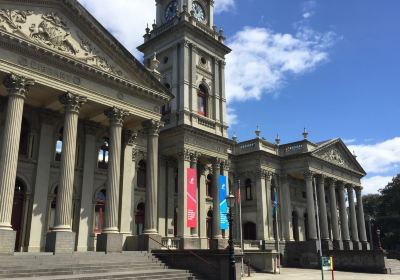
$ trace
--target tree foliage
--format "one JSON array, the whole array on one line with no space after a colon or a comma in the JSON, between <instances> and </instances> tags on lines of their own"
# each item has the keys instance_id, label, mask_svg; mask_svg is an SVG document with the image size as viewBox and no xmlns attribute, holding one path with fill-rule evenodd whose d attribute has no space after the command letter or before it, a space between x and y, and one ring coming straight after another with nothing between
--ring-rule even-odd
<instances>
[{"instance_id":1,"label":"tree foliage","mask_svg":"<svg viewBox=\"0 0 400 280\"><path fill-rule=\"evenodd\" d=\"M400 173L397 176L393 178L391 182L387 184L384 188L379 190L380 194L371 194L363 197L365 215L371 217L373 223L373 227L381 230L382 235L381 235L383 244L386 249L393 250L395 249L400 250Z\"/></svg>"}]
</instances>

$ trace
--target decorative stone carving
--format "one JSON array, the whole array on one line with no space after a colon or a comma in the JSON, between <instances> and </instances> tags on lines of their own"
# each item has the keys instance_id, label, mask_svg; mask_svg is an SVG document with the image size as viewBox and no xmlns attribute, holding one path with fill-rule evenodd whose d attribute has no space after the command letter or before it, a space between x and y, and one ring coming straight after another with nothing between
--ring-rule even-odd
<instances>
[{"instance_id":1,"label":"decorative stone carving","mask_svg":"<svg viewBox=\"0 0 400 280\"><path fill-rule=\"evenodd\" d=\"M86 97L78 96L80 95L75 95L70 92L64 93L66 94L61 95L59 99L62 104L65 105L65 111L76 113L79 113L79 110L81 106L85 103L86 103L87 99Z\"/></svg>"},{"instance_id":2,"label":"decorative stone carving","mask_svg":"<svg viewBox=\"0 0 400 280\"><path fill-rule=\"evenodd\" d=\"M341 154L338 150L337 148L334 148L330 150L321 155L321 156L323 159L335 164L345 167L349 167L349 166L345 160L343 158Z\"/></svg>"},{"instance_id":3,"label":"decorative stone carving","mask_svg":"<svg viewBox=\"0 0 400 280\"><path fill-rule=\"evenodd\" d=\"M162 122L155 120L151 119L151 120L144 121L142 124L142 125L146 130L148 135L149 134L153 135L158 137L160 129L164 126L163 122Z\"/></svg>"},{"instance_id":4,"label":"decorative stone carving","mask_svg":"<svg viewBox=\"0 0 400 280\"><path fill-rule=\"evenodd\" d=\"M191 155L193 154L190 150L186 149L182 149L182 150L178 152L178 158L181 160L187 161L191 161Z\"/></svg>"},{"instance_id":5,"label":"decorative stone carving","mask_svg":"<svg viewBox=\"0 0 400 280\"><path fill-rule=\"evenodd\" d=\"M132 146L134 144L137 137L138 136L138 132L134 130L128 130L126 131L125 132L125 141L127 145L131 145Z\"/></svg>"},{"instance_id":6,"label":"decorative stone carving","mask_svg":"<svg viewBox=\"0 0 400 280\"><path fill-rule=\"evenodd\" d=\"M24 11L16 9L0 9L0 29L6 31L55 50L61 53L71 56L84 62L85 63L117 76L123 76L123 72L114 65L110 63L104 54L100 51L86 38L79 31L69 27L67 21L55 12L51 11L42 13L28 10Z\"/></svg>"},{"instance_id":7,"label":"decorative stone carving","mask_svg":"<svg viewBox=\"0 0 400 280\"><path fill-rule=\"evenodd\" d=\"M32 79L27 78L23 76L17 75L13 73L12 73L6 77L3 82L4 85L7 89L10 95L17 95L24 98L28 95L29 87L34 85L34 80Z\"/></svg>"},{"instance_id":8,"label":"decorative stone carving","mask_svg":"<svg viewBox=\"0 0 400 280\"><path fill-rule=\"evenodd\" d=\"M112 125L117 125L122 126L125 117L129 115L129 112L118 108L116 107L111 107L113 108L109 108L104 111L104 114L109 118Z\"/></svg>"}]
</instances>

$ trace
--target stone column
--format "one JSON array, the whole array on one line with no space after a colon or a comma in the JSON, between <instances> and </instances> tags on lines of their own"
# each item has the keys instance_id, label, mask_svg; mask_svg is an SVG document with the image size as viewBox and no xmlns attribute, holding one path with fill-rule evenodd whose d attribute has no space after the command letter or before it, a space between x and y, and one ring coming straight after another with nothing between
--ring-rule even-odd
<instances>
[{"instance_id":1,"label":"stone column","mask_svg":"<svg viewBox=\"0 0 400 280\"><path fill-rule=\"evenodd\" d=\"M96 143L96 133L99 128L95 123L85 122L85 144L84 159L83 178L81 194L81 201L79 225L78 242L77 251L87 251L93 248L90 248L89 236L93 231L93 218L92 214L93 210L93 187L94 183L95 171L97 160L93 160L97 158Z\"/></svg>"},{"instance_id":2,"label":"stone column","mask_svg":"<svg viewBox=\"0 0 400 280\"><path fill-rule=\"evenodd\" d=\"M230 164L229 160L224 160L222 163L220 173L220 175L222 175L226 177L226 194L229 195L230 191L231 191L229 183L229 176ZM229 235L228 230L229 232L229 227L224 233L224 239L228 240ZM233 190L232 189L232 194L234 194Z\"/></svg>"},{"instance_id":3,"label":"stone column","mask_svg":"<svg viewBox=\"0 0 400 280\"><path fill-rule=\"evenodd\" d=\"M225 249L222 240L222 235L220 227L220 204L219 181L219 177L221 170L221 160L217 158L213 160L212 167L213 172L212 181L212 186L213 208L212 231L213 232L212 249Z\"/></svg>"},{"instance_id":4,"label":"stone column","mask_svg":"<svg viewBox=\"0 0 400 280\"><path fill-rule=\"evenodd\" d=\"M313 173L309 172L304 173L304 174L306 182L306 190L307 206L308 228L309 237L308 235L309 240L316 240L317 238L316 221L315 215L316 216L314 204L314 200L313 181Z\"/></svg>"},{"instance_id":5,"label":"stone column","mask_svg":"<svg viewBox=\"0 0 400 280\"><path fill-rule=\"evenodd\" d=\"M167 190L168 186L167 163L167 158L163 156L159 156L159 168L158 172L159 176L158 189L158 199L157 197L158 205L158 232L162 237L166 237L167 235L167 230L166 226L167 218Z\"/></svg>"},{"instance_id":6,"label":"stone column","mask_svg":"<svg viewBox=\"0 0 400 280\"><path fill-rule=\"evenodd\" d=\"M267 198L266 193L265 178L265 174L263 170L260 170L256 172L255 181L256 198L257 208L256 216L257 224L257 234L256 239L264 241L267 239L267 233L268 229L267 224L268 220L267 219L267 204L266 200Z\"/></svg>"},{"instance_id":7,"label":"stone column","mask_svg":"<svg viewBox=\"0 0 400 280\"><path fill-rule=\"evenodd\" d=\"M340 215L341 235L342 239L344 248L346 250L352 250L353 248L351 241L350 242L348 223L347 212L345 200L345 193L344 186L343 182L338 182L339 208Z\"/></svg>"},{"instance_id":8,"label":"stone column","mask_svg":"<svg viewBox=\"0 0 400 280\"><path fill-rule=\"evenodd\" d=\"M369 250L369 245L367 239L365 221L364 213L363 208L362 193L362 188L358 186L358 187L355 188L357 202L357 206L358 220L357 218L358 224L358 229L360 240L361 241L363 250Z\"/></svg>"},{"instance_id":9,"label":"stone column","mask_svg":"<svg viewBox=\"0 0 400 280\"><path fill-rule=\"evenodd\" d=\"M178 230L177 236L181 238L181 240L185 238L190 238L190 231L188 227L186 222L187 212L187 187L186 189L187 181L187 169L190 168L190 153L188 150L184 150L178 153L179 160L178 158L178 211L177 232Z\"/></svg>"},{"instance_id":10,"label":"stone column","mask_svg":"<svg viewBox=\"0 0 400 280\"><path fill-rule=\"evenodd\" d=\"M336 250L342 250L343 248L343 244L340 238L339 227L337 211L336 194L336 190L335 188L336 184L336 180L332 179L330 180L329 191L329 198L331 222L333 237L333 248Z\"/></svg>"},{"instance_id":11,"label":"stone column","mask_svg":"<svg viewBox=\"0 0 400 280\"><path fill-rule=\"evenodd\" d=\"M281 214L283 218L282 225L282 231L284 239L287 241L293 240L293 236L291 228L292 228L292 218L291 220L292 214L291 199L289 185L288 178L287 174L283 174L280 178L282 190L281 195L283 200L282 201L281 211L282 213Z\"/></svg>"},{"instance_id":12,"label":"stone column","mask_svg":"<svg viewBox=\"0 0 400 280\"><path fill-rule=\"evenodd\" d=\"M158 145L159 131L163 124L158 121L150 120L143 123L143 125L147 132L147 150L146 173L146 187L145 210L145 218L144 229L143 234L150 235L158 235L157 226L157 198L158 176Z\"/></svg>"},{"instance_id":13,"label":"stone column","mask_svg":"<svg viewBox=\"0 0 400 280\"><path fill-rule=\"evenodd\" d=\"M0 253L12 254L14 250L16 235L11 226L11 220L15 187L18 159L19 145L24 103L26 97L30 86L34 85L34 81L25 77L11 73L4 79L4 85L7 89L9 96L2 142L0 158L0 197L1 201L0 206Z\"/></svg>"},{"instance_id":14,"label":"stone column","mask_svg":"<svg viewBox=\"0 0 400 280\"><path fill-rule=\"evenodd\" d=\"M199 182L199 197L198 206L199 212L198 223L199 229L200 245L201 249L207 249L208 245L206 222L207 209L206 208L206 172L207 168L204 165L199 168L199 173L200 177Z\"/></svg>"},{"instance_id":15,"label":"stone column","mask_svg":"<svg viewBox=\"0 0 400 280\"><path fill-rule=\"evenodd\" d=\"M332 248L329 236L328 225L328 221L326 205L325 196L325 176L323 175L319 175L318 178L317 192L318 194L319 212L320 230L322 244L325 251L328 250L332 249Z\"/></svg>"},{"instance_id":16,"label":"stone column","mask_svg":"<svg viewBox=\"0 0 400 280\"><path fill-rule=\"evenodd\" d=\"M191 154L191 160L190 164L191 168L196 170L196 182L197 188L199 188L198 183L197 166L198 156L199 156L196 152ZM196 228L191 228L191 233L192 237L198 238L198 227L194 227ZM198 221L199 217L199 209L200 208L196 207L196 218ZM198 198L197 196L196 198L197 204L199 203ZM196 189L196 197L197 195L198 191Z\"/></svg>"},{"instance_id":17,"label":"stone column","mask_svg":"<svg viewBox=\"0 0 400 280\"><path fill-rule=\"evenodd\" d=\"M103 232L97 236L96 251L112 252L122 252L122 236L119 232L119 223L118 219L119 205L120 179L121 155L121 143L123 120L129 113L119 108L114 107L105 110L104 114L109 118L110 125L109 136L110 141L109 148L108 173L108 178L106 190L106 200L104 216Z\"/></svg>"},{"instance_id":18,"label":"stone column","mask_svg":"<svg viewBox=\"0 0 400 280\"><path fill-rule=\"evenodd\" d=\"M120 202L120 232L123 238L123 248L126 249L130 248L129 246L130 242L129 241L133 235L134 229L134 192L136 169L136 152L135 141L138 135L136 131L132 130L125 130L124 133L124 147L122 150L123 154L122 165L121 191Z\"/></svg>"},{"instance_id":19,"label":"stone column","mask_svg":"<svg viewBox=\"0 0 400 280\"><path fill-rule=\"evenodd\" d=\"M271 197L271 191L272 175L269 171L266 175L266 203L267 207L268 227L268 238L269 240L273 240L274 239L273 226L273 203L272 201L273 197Z\"/></svg>"},{"instance_id":20,"label":"stone column","mask_svg":"<svg viewBox=\"0 0 400 280\"><path fill-rule=\"evenodd\" d=\"M168 165L167 170L168 184L167 195L168 199L167 204L167 233L168 237L174 237L174 226L175 204L175 182L176 168L176 164L175 160L170 159L167 163Z\"/></svg>"},{"instance_id":21,"label":"stone column","mask_svg":"<svg viewBox=\"0 0 400 280\"><path fill-rule=\"evenodd\" d=\"M63 134L63 144L61 157L59 181L55 217L55 225L51 232L47 235L46 246L46 251L57 253L69 253L74 251L75 247L75 233L73 233L71 228L72 220L72 212L74 183L74 179L77 133L79 109L86 102L86 98L68 92L60 97L60 101L65 107L65 114Z\"/></svg>"},{"instance_id":22,"label":"stone column","mask_svg":"<svg viewBox=\"0 0 400 280\"><path fill-rule=\"evenodd\" d=\"M355 250L359 250L361 249L361 245L359 241L357 225L357 221L356 214L354 198L353 186L352 185L348 185L347 187L349 206L350 225L351 233L351 239L353 243L353 249Z\"/></svg>"}]
</instances>

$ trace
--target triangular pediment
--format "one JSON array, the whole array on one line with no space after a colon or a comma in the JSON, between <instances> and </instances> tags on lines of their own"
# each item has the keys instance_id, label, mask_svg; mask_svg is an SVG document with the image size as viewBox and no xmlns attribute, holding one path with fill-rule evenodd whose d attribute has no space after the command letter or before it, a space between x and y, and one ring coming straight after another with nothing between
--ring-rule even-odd
<instances>
[{"instance_id":1,"label":"triangular pediment","mask_svg":"<svg viewBox=\"0 0 400 280\"><path fill-rule=\"evenodd\" d=\"M53 1L55 0L41 1L25 1L20 0L12 2L6 1L1 4L0 13L0 30L4 31L47 49L49 49L69 58L76 60L82 63L116 77L149 86L155 87L164 92L166 91L162 86L143 65L139 62L75 0Z\"/></svg>"},{"instance_id":2,"label":"triangular pediment","mask_svg":"<svg viewBox=\"0 0 400 280\"><path fill-rule=\"evenodd\" d=\"M341 139L334 139L329 141L324 142L312 152L312 155L330 163L344 168L359 172L359 173L366 174L365 172L352 153L348 149Z\"/></svg>"}]
</instances>

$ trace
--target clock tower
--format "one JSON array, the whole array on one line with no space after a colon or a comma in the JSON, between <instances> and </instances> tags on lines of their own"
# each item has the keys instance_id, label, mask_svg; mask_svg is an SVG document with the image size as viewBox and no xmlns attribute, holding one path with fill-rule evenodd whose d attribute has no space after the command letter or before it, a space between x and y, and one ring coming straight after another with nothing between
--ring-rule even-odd
<instances>
[{"instance_id":1,"label":"clock tower","mask_svg":"<svg viewBox=\"0 0 400 280\"><path fill-rule=\"evenodd\" d=\"M225 84L225 55L231 51L224 43L224 35L222 29L218 30L214 23L214 0L156 0L156 6L157 12L156 19L151 29L148 27L144 36L144 43L137 48L144 53L144 65L150 68L155 53L160 64L158 70L161 74L161 82L168 88L175 97L170 104L166 104L161 110L165 124L164 130L183 125L187 125L226 138L227 134Z\"/></svg>"}]
</instances>

